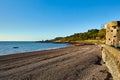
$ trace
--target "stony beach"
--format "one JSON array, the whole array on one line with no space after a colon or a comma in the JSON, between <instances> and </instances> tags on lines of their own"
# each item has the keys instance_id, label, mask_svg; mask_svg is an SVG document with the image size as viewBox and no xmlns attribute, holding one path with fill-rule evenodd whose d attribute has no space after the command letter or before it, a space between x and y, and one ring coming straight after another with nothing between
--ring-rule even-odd
<instances>
[{"instance_id":1,"label":"stony beach","mask_svg":"<svg viewBox=\"0 0 120 80\"><path fill-rule=\"evenodd\" d=\"M31 52L16 54L8 55L4 56L0 56L0 80L109 80L110 74L109 74L107 69L106 66L102 65L101 64L101 51L99 46L97 45L85 45L83 46L71 46L64 48L48 50L41 51Z\"/></svg>"}]
</instances>

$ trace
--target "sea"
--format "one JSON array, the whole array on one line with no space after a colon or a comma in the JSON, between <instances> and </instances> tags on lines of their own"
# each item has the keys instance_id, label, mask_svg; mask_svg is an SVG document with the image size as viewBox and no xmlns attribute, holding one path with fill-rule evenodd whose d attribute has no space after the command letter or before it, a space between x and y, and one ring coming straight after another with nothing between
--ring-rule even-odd
<instances>
[{"instance_id":1,"label":"sea","mask_svg":"<svg viewBox=\"0 0 120 80\"><path fill-rule=\"evenodd\" d=\"M52 49L61 48L69 46L69 44L54 43L43 43L31 41L0 41L0 56L4 55L15 54L26 52L31 52L35 51L48 50Z\"/></svg>"}]
</instances>

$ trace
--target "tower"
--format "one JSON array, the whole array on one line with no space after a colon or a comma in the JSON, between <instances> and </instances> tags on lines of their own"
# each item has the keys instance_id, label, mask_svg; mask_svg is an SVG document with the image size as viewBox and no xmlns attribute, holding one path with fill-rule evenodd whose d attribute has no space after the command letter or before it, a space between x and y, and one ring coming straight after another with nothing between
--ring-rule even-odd
<instances>
[{"instance_id":1,"label":"tower","mask_svg":"<svg viewBox=\"0 0 120 80\"><path fill-rule=\"evenodd\" d=\"M120 47L120 21L112 21L114 22L110 22L106 24L105 23L106 35L106 44L108 45L112 45L116 47Z\"/></svg>"}]
</instances>

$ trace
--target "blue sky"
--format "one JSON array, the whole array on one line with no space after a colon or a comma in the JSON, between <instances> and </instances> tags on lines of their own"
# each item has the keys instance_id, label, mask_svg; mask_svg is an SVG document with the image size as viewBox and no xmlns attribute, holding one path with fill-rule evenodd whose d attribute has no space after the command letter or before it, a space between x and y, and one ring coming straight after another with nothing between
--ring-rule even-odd
<instances>
[{"instance_id":1,"label":"blue sky","mask_svg":"<svg viewBox=\"0 0 120 80\"><path fill-rule=\"evenodd\" d=\"M42 40L51 39L57 37L62 37L70 35L76 33L84 32L90 29L96 28L99 29L106 23L112 21L120 20L120 0L0 0L0 41L12 41L25 40L29 41L34 40Z\"/></svg>"}]
</instances>

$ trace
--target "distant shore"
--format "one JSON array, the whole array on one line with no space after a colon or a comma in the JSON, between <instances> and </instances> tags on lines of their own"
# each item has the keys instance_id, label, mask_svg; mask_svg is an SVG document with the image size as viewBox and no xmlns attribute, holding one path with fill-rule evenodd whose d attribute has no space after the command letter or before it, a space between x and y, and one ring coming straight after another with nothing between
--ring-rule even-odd
<instances>
[{"instance_id":1,"label":"distant shore","mask_svg":"<svg viewBox=\"0 0 120 80\"><path fill-rule=\"evenodd\" d=\"M38 80L94 80L108 80L109 77L108 76L109 74L106 67L102 65L101 64L101 53L100 49L98 45L86 45L82 46L78 45L77 46L73 45L72 46L68 46L70 47L56 49L39 51L23 53L19 54L15 54L3 56L0 56L0 80Z\"/></svg>"}]
</instances>

